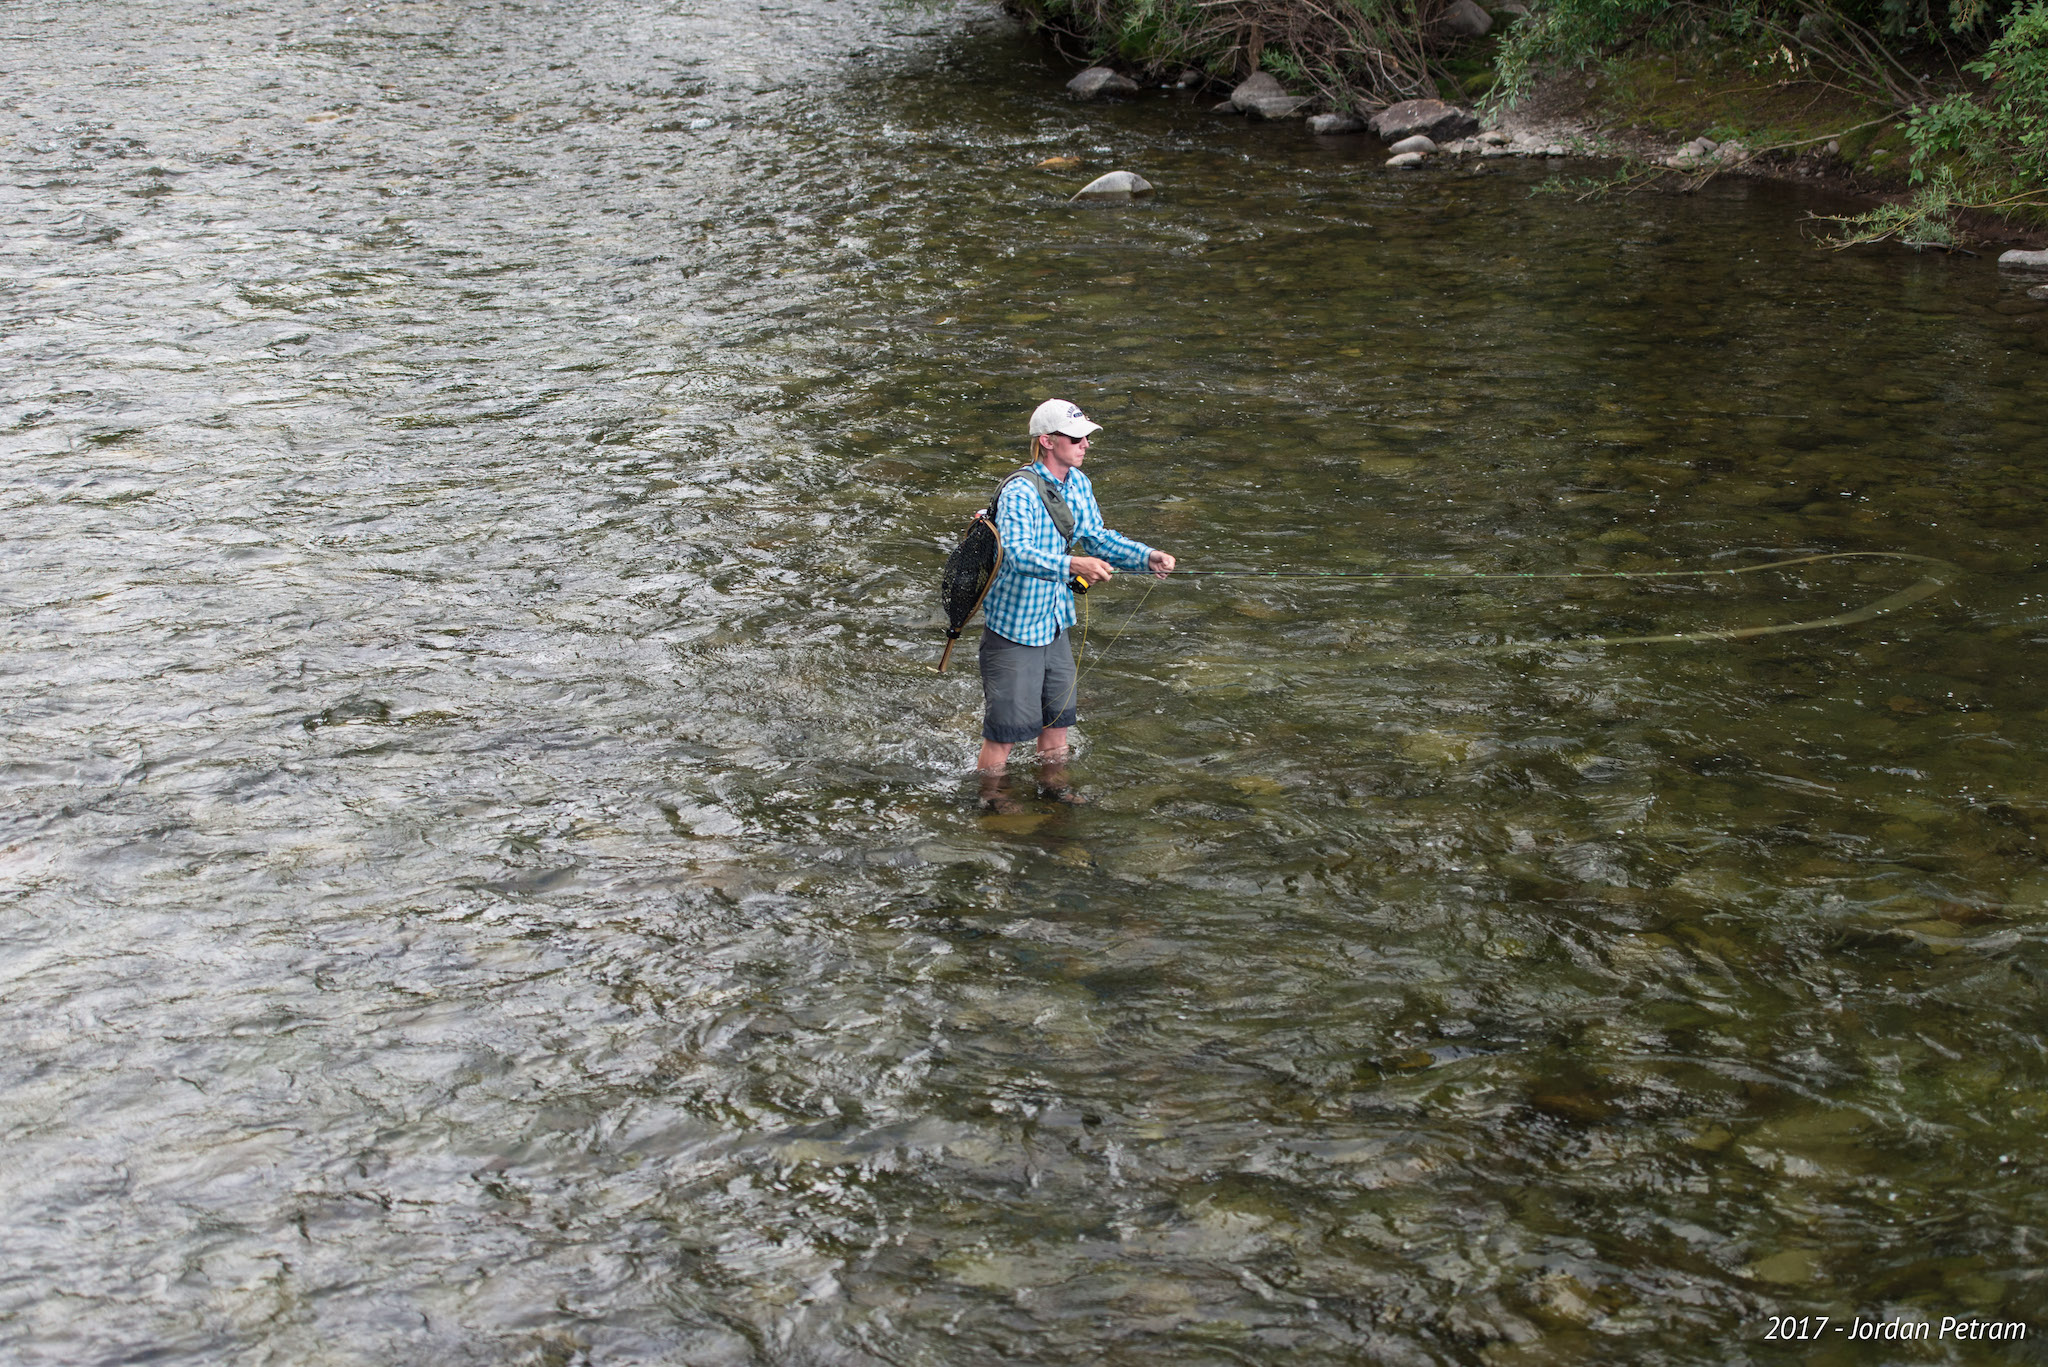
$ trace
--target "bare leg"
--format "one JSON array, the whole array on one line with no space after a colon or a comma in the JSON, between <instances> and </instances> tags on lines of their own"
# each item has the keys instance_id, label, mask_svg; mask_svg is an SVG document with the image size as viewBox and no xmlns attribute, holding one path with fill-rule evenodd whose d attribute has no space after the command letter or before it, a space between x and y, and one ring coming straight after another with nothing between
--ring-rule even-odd
<instances>
[{"instance_id":1,"label":"bare leg","mask_svg":"<svg viewBox=\"0 0 2048 1367\"><path fill-rule=\"evenodd\" d=\"M978 762L979 796L983 809L1000 814L1015 813L1021 809L1008 795L1005 769L1012 749L1011 745L984 740Z\"/></svg>"},{"instance_id":2,"label":"bare leg","mask_svg":"<svg viewBox=\"0 0 2048 1367\"><path fill-rule=\"evenodd\" d=\"M1068 727L1042 729L1037 742L1037 757L1041 765L1040 784L1042 792L1061 801L1078 805L1086 801L1070 787L1067 780L1068 740Z\"/></svg>"}]
</instances>

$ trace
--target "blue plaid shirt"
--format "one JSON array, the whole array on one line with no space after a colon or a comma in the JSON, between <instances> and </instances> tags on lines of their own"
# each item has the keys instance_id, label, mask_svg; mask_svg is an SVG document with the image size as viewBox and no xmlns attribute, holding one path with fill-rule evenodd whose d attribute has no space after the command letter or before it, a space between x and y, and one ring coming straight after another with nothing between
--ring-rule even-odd
<instances>
[{"instance_id":1,"label":"blue plaid shirt","mask_svg":"<svg viewBox=\"0 0 2048 1367\"><path fill-rule=\"evenodd\" d=\"M1004 488L995 509L1002 550L1001 564L982 605L987 628L1010 640L1030 647L1048 644L1076 621L1068 560L1069 554L1091 554L1122 570L1144 570L1152 549L1106 527L1087 476L1074 469L1063 482L1053 479L1075 517L1075 542L1070 552L1033 482L1020 479ZM1039 461L1034 467L1051 479L1052 473Z\"/></svg>"}]
</instances>

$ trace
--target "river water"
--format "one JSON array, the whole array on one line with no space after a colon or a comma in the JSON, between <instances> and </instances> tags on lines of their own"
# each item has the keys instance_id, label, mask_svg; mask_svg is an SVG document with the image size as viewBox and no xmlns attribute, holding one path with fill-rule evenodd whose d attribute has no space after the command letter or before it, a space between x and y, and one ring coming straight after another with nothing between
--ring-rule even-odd
<instances>
[{"instance_id":1,"label":"river water","mask_svg":"<svg viewBox=\"0 0 2048 1367\"><path fill-rule=\"evenodd\" d=\"M5 37L5 671L0 1353L18 1363L1873 1362L1872 1345L1769 1340L1771 1315L2026 1321L2045 1333L2044 775L2043 308L1984 260L1820 249L1811 197L1765 184L1581 202L1552 190L1597 165L1493 162L1393 175L1374 146L1216 117L1165 93L1110 108L1067 104L1064 66L992 10L719 0L329 6L261 3L17 6ZM1041 798L1020 764L1010 813L976 806L974 670L935 675L939 557L1021 448L1024 415L1057 393L1106 424L1088 467L1114 526L1179 554L1188 573L1091 594L1074 808ZM1603 646L1585 638L1712 632L1846 616L1932 576L1933 593L1882 616L1752 638ZM1162 187L1133 206L1069 206L1082 180L1124 166ZM1839 552L1904 553L1732 576L1612 578ZM1904 1361L2010 1361L2009 1346L1892 1349ZM1434 580L1252 579L1246 570L1436 573Z\"/></svg>"}]
</instances>

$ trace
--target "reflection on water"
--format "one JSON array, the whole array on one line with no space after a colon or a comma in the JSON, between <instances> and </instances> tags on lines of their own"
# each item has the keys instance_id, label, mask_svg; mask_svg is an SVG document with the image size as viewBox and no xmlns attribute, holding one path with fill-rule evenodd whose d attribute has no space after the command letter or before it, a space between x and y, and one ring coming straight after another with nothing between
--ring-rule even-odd
<instances>
[{"instance_id":1,"label":"reflection on water","mask_svg":"<svg viewBox=\"0 0 2048 1367\"><path fill-rule=\"evenodd\" d=\"M1044 54L989 12L723 1L483 8L424 0L360 7L83 5L15 16L7 158L5 931L5 1350L24 1362L1704 1361L1807 1351L1761 1341L1766 1314L2041 1316L2042 866L2042 310L1980 260L1815 251L1793 192L1746 184L1580 205L1529 193L1546 169L1495 164L1393 178L1368 147L1207 116L1186 102L1070 107ZM1020 449L1024 414L1057 392L1108 424L1090 468L1113 524L1179 553L1190 573L1096 593L1074 780L1094 801L977 808L973 671L934 675L939 555ZM1411 583L1253 579L1223 568L1497 572L1690 570L1841 551L1909 552L1961 567L1940 591L1885 618L1747 640L1498 652L1499 642L1704 632L1849 614L1914 583L1907 563L1833 559L1771 576ZM1135 207L1065 205L1085 177L1122 165L1162 187Z\"/></svg>"}]
</instances>

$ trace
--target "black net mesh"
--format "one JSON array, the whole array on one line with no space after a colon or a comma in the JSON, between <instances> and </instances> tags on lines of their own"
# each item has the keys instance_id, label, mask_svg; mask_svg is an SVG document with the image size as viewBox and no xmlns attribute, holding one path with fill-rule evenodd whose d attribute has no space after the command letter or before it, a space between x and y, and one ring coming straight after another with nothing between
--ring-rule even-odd
<instances>
[{"instance_id":1,"label":"black net mesh","mask_svg":"<svg viewBox=\"0 0 2048 1367\"><path fill-rule=\"evenodd\" d=\"M964 537L945 562L941 582L942 606L947 618L949 639L957 637L985 596L998 561L999 541L994 527L985 516L977 516Z\"/></svg>"}]
</instances>

